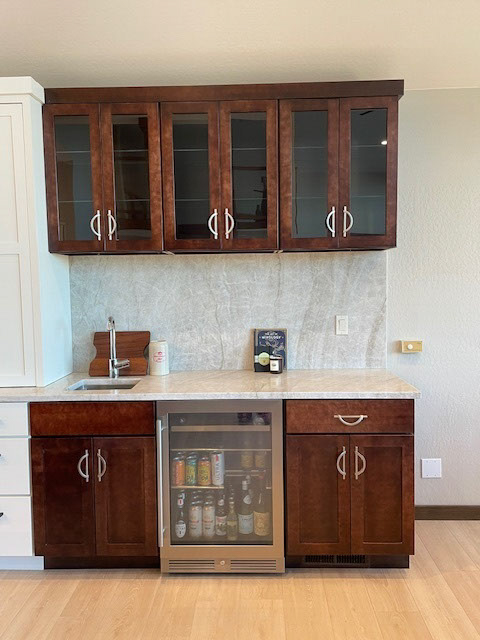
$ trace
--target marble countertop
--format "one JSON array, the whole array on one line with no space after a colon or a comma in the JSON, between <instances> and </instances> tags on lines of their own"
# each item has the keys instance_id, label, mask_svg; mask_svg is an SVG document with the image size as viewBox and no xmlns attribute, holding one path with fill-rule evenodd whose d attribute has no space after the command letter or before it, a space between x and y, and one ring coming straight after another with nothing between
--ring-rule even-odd
<instances>
[{"instance_id":1,"label":"marble countertop","mask_svg":"<svg viewBox=\"0 0 480 640\"><path fill-rule=\"evenodd\" d=\"M174 372L162 377L146 376L131 390L67 391L67 387L84 378L89 378L87 373L71 374L45 387L0 388L0 402L82 401L172 400L229 399L411 399L420 397L420 391L400 378L384 369L324 369L320 370L288 370L279 375L243 370L196 371Z\"/></svg>"}]
</instances>

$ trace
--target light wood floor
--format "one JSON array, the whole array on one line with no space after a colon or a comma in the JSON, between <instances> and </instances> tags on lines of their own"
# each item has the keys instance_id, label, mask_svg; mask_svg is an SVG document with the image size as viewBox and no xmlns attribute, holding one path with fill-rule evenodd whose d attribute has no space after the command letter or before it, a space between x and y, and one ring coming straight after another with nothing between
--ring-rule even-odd
<instances>
[{"instance_id":1,"label":"light wood floor","mask_svg":"<svg viewBox=\"0 0 480 640\"><path fill-rule=\"evenodd\" d=\"M99 570L28 572L0 572L0 640L107 640L112 639L145 640L280 640L284 639L355 640L441 640L445 639L466 640L480 639L480 522L422 522L417 523L416 555L409 570L292 570L281 576L162 576L155 570Z\"/></svg>"}]
</instances>

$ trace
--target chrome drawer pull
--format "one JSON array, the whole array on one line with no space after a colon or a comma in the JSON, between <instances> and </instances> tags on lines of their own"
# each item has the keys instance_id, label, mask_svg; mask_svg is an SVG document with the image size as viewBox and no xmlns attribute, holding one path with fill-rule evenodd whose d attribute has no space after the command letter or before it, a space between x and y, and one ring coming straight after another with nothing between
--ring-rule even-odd
<instances>
[{"instance_id":1,"label":"chrome drawer pull","mask_svg":"<svg viewBox=\"0 0 480 640\"><path fill-rule=\"evenodd\" d=\"M361 423L364 419L368 418L368 415L347 415L343 416L335 413L334 418L340 419L338 420L343 424L347 426L355 426ZM348 422L347 419L354 420L353 422Z\"/></svg>"},{"instance_id":2,"label":"chrome drawer pull","mask_svg":"<svg viewBox=\"0 0 480 640\"><path fill-rule=\"evenodd\" d=\"M338 455L336 463L337 468L338 472L342 477L343 480L347 479L346 478L346 448L347 447L343 446L342 452ZM343 468L340 467L340 463L342 459L343 457Z\"/></svg>"},{"instance_id":3,"label":"chrome drawer pull","mask_svg":"<svg viewBox=\"0 0 480 640\"><path fill-rule=\"evenodd\" d=\"M101 236L100 219L101 214L100 210L97 210L95 215L91 218L90 223L90 227L95 236L100 240L101 240ZM96 230L94 226L96 220L97 222L97 228Z\"/></svg>"},{"instance_id":4,"label":"chrome drawer pull","mask_svg":"<svg viewBox=\"0 0 480 640\"><path fill-rule=\"evenodd\" d=\"M346 237L348 232L349 232L353 225L353 218L352 214L348 210L346 206L344 206L343 211L343 237ZM348 216L350 221L347 227L347 215Z\"/></svg>"},{"instance_id":5,"label":"chrome drawer pull","mask_svg":"<svg viewBox=\"0 0 480 640\"><path fill-rule=\"evenodd\" d=\"M359 451L358 446L355 446L355 479L358 480L359 476L360 476L365 472L366 468L366 460L365 456L361 453ZM359 457L362 461L363 465L361 469L359 471L358 466L358 461Z\"/></svg>"},{"instance_id":6,"label":"chrome drawer pull","mask_svg":"<svg viewBox=\"0 0 480 640\"><path fill-rule=\"evenodd\" d=\"M103 477L104 476L106 472L107 464L105 458L101 455L101 451L100 447L97 451L98 473L98 481L101 482Z\"/></svg>"},{"instance_id":7,"label":"chrome drawer pull","mask_svg":"<svg viewBox=\"0 0 480 640\"><path fill-rule=\"evenodd\" d=\"M326 221L326 225L331 234L331 237L335 237L335 205L334 207L333 205L331 210L327 216ZM331 226L330 222L332 222Z\"/></svg>"},{"instance_id":8,"label":"chrome drawer pull","mask_svg":"<svg viewBox=\"0 0 480 640\"><path fill-rule=\"evenodd\" d=\"M81 477L85 479L87 483L89 482L89 478L88 463L89 453L88 449L86 449L84 455L81 456L78 462L77 467L78 472ZM85 460L85 472L82 471L81 465L84 460Z\"/></svg>"},{"instance_id":9,"label":"chrome drawer pull","mask_svg":"<svg viewBox=\"0 0 480 640\"><path fill-rule=\"evenodd\" d=\"M214 208L213 212L208 219L207 224L207 225L215 240L219 239L218 238L218 210ZM213 222L215 223L215 227L212 226Z\"/></svg>"}]
</instances>

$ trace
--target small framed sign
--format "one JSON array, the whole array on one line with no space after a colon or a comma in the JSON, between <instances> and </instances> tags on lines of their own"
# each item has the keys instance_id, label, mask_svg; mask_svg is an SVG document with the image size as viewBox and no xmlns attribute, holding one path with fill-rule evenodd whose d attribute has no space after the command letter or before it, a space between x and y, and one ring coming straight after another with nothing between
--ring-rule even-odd
<instances>
[{"instance_id":1,"label":"small framed sign","mask_svg":"<svg viewBox=\"0 0 480 640\"><path fill-rule=\"evenodd\" d=\"M281 356L283 359L283 368L287 369L287 329L254 329L254 370L257 372L270 372L270 355Z\"/></svg>"}]
</instances>

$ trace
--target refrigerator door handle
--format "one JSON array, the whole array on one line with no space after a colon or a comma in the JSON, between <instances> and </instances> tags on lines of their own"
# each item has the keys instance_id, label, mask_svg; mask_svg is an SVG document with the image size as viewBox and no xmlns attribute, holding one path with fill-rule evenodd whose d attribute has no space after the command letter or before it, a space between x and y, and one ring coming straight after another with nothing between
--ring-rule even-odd
<instances>
[{"instance_id":1,"label":"refrigerator door handle","mask_svg":"<svg viewBox=\"0 0 480 640\"><path fill-rule=\"evenodd\" d=\"M158 545L161 549L164 545L164 539L165 529L163 525L163 498L162 494L163 474L162 445L163 432L165 428L163 426L162 419L158 417L157 422L157 463L158 467L157 476L157 493L159 502L158 507Z\"/></svg>"}]
</instances>

